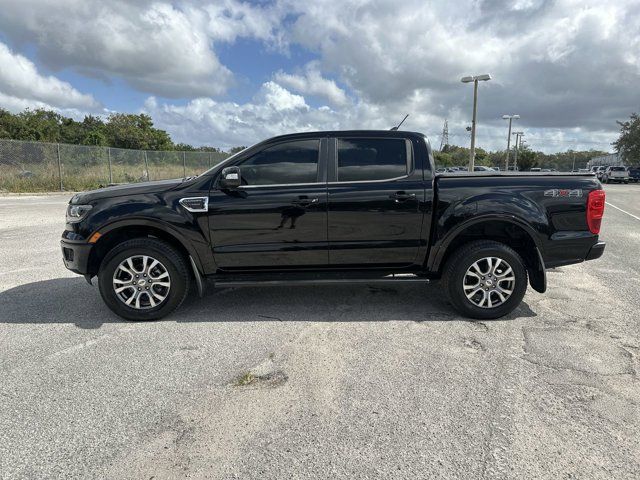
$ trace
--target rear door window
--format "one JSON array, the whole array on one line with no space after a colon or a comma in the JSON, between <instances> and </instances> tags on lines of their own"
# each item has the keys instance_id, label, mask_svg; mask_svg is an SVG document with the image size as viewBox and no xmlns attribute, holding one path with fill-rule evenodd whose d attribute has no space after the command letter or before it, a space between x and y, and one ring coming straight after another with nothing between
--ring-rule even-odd
<instances>
[{"instance_id":1,"label":"rear door window","mask_svg":"<svg viewBox=\"0 0 640 480\"><path fill-rule=\"evenodd\" d=\"M373 138L343 138L337 140L337 182L377 181L404 177L410 173L410 155L411 148L409 142L400 138L379 139Z\"/></svg>"}]
</instances>

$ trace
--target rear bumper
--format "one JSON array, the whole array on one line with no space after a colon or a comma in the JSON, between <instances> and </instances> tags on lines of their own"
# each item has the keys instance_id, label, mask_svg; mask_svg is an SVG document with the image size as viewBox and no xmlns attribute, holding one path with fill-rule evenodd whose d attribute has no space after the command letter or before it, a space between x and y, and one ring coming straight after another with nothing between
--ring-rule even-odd
<instances>
[{"instance_id":1,"label":"rear bumper","mask_svg":"<svg viewBox=\"0 0 640 480\"><path fill-rule=\"evenodd\" d=\"M597 242L596 244L592 246L584 260L593 260L599 258L603 255L605 249L606 243L604 242Z\"/></svg>"},{"instance_id":2,"label":"rear bumper","mask_svg":"<svg viewBox=\"0 0 640 480\"><path fill-rule=\"evenodd\" d=\"M75 273L85 275L88 273L88 266L90 253L93 246L93 244L69 242L62 239L61 244L63 262L66 268Z\"/></svg>"}]
</instances>

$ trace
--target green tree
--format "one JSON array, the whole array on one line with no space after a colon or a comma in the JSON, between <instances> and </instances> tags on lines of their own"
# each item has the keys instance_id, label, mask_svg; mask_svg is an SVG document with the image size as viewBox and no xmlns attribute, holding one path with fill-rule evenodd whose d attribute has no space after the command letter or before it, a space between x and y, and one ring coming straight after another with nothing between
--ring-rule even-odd
<instances>
[{"instance_id":1,"label":"green tree","mask_svg":"<svg viewBox=\"0 0 640 480\"><path fill-rule=\"evenodd\" d=\"M526 145L520 148L518 152L518 158L517 162L519 171L527 171L533 168L538 166L536 159L537 153L533 151Z\"/></svg>"},{"instance_id":2,"label":"green tree","mask_svg":"<svg viewBox=\"0 0 640 480\"><path fill-rule=\"evenodd\" d=\"M454 166L454 161L452 157L449 153L445 152L439 152L434 152L434 157L436 168L443 168L447 167Z\"/></svg>"},{"instance_id":3,"label":"green tree","mask_svg":"<svg viewBox=\"0 0 640 480\"><path fill-rule=\"evenodd\" d=\"M636 165L640 164L640 116L636 113L631 113L630 120L623 122L617 122L620 127L620 137L612 144L620 154L624 162L631 165Z\"/></svg>"},{"instance_id":4,"label":"green tree","mask_svg":"<svg viewBox=\"0 0 640 480\"><path fill-rule=\"evenodd\" d=\"M97 129L93 129L85 134L85 135L80 143L84 145L107 146L107 138L101 130Z\"/></svg>"},{"instance_id":5,"label":"green tree","mask_svg":"<svg viewBox=\"0 0 640 480\"><path fill-rule=\"evenodd\" d=\"M182 143L177 143L179 144L175 144L174 148L178 151L195 151L198 150L194 147L188 144Z\"/></svg>"},{"instance_id":6,"label":"green tree","mask_svg":"<svg viewBox=\"0 0 640 480\"><path fill-rule=\"evenodd\" d=\"M232 147L229 151L230 154L234 154L243 150L247 148L246 146L235 146L237 147Z\"/></svg>"},{"instance_id":7,"label":"green tree","mask_svg":"<svg viewBox=\"0 0 640 480\"><path fill-rule=\"evenodd\" d=\"M105 126L106 137L109 145L115 147L130 149L153 150L173 150L174 146L169 135L166 131L154 128L151 117L145 114L127 114L117 113L109 116L108 120Z\"/></svg>"}]
</instances>

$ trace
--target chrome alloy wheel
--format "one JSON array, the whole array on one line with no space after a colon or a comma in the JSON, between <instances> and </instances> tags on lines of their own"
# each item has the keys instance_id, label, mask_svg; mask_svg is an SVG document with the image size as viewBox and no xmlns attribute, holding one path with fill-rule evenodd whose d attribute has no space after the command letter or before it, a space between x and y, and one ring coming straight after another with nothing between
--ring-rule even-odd
<instances>
[{"instance_id":1,"label":"chrome alloy wheel","mask_svg":"<svg viewBox=\"0 0 640 480\"><path fill-rule=\"evenodd\" d=\"M505 260L495 257L485 257L473 263L467 270L463 279L463 286L464 292L468 300L475 305L482 308L495 308L505 303L514 291L515 285L515 275L511 267Z\"/></svg>"},{"instance_id":2,"label":"chrome alloy wheel","mask_svg":"<svg viewBox=\"0 0 640 480\"><path fill-rule=\"evenodd\" d=\"M171 285L171 281L167 268L159 261L150 256L142 255L135 255L127 258L121 262L115 270L113 277L113 287L117 297L127 306L137 309L147 309L157 307L167 299Z\"/></svg>"}]
</instances>

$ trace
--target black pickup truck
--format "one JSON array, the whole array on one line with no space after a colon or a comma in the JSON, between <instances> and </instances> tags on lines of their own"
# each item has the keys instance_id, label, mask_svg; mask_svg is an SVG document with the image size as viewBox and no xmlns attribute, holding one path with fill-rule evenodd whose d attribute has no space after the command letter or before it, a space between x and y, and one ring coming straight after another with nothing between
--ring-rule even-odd
<instances>
[{"instance_id":1,"label":"black pickup truck","mask_svg":"<svg viewBox=\"0 0 640 480\"><path fill-rule=\"evenodd\" d=\"M598 238L606 198L599 182L592 174L528 174L505 172L435 174L431 147L423 134L399 131L339 131L303 133L276 137L250 147L196 177L111 187L78 194L71 199L61 244L65 267L88 278L98 276L101 296L114 313L131 320L156 320L176 310L195 283L201 296L207 279L225 287L338 283L421 282L439 278L451 304L465 316L483 319L497 318L511 312L521 301L529 284L540 293L546 290L545 269L600 258L606 246Z\"/></svg>"}]
</instances>

